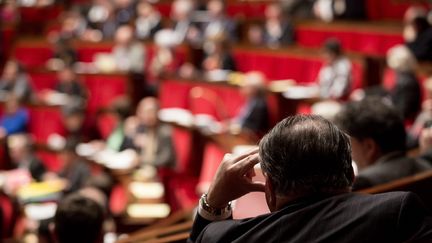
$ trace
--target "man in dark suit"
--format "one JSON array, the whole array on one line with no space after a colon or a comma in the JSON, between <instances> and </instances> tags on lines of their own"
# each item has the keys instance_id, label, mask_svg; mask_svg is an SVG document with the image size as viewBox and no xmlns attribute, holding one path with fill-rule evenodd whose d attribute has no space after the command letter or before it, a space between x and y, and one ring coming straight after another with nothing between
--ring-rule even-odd
<instances>
[{"instance_id":1,"label":"man in dark suit","mask_svg":"<svg viewBox=\"0 0 432 243\"><path fill-rule=\"evenodd\" d=\"M293 116L285 119L275 126L261 141L258 149L239 156L225 155L207 195L202 196L189 242L347 242L430 242L432 238L432 216L421 204L415 195L401 192L376 195L366 195L350 193L350 189L354 180L354 175L351 163L351 148L348 136L331 123L319 116ZM264 191L269 209L271 213L248 219L232 220L230 202L252 191ZM260 163L265 179L265 183L252 180L254 173L254 165Z\"/></svg>"},{"instance_id":2,"label":"man in dark suit","mask_svg":"<svg viewBox=\"0 0 432 243\"><path fill-rule=\"evenodd\" d=\"M421 159L407 157L405 152L406 148L406 133L403 121L399 113L394 107L387 104L380 98L368 98L361 101L348 103L340 112L336 117L335 121L339 127L348 133L350 137L352 148L352 156L358 167L359 171L353 189L360 189L373 186L384 183L421 172L432 168L427 162Z\"/></svg>"},{"instance_id":3,"label":"man in dark suit","mask_svg":"<svg viewBox=\"0 0 432 243\"><path fill-rule=\"evenodd\" d=\"M245 80L241 91L246 100L246 102L235 119L234 120L234 124L240 127L240 129L243 133L261 136L267 132L269 128L269 113L267 101L266 97L265 84L265 79L264 75L260 72L253 71L249 72L245 76Z\"/></svg>"}]
</instances>

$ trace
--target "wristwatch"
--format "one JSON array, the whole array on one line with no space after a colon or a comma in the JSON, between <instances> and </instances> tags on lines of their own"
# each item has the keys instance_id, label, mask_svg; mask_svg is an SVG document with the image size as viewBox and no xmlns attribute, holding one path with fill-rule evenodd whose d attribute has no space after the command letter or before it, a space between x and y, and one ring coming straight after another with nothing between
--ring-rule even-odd
<instances>
[{"instance_id":1,"label":"wristwatch","mask_svg":"<svg viewBox=\"0 0 432 243\"><path fill-rule=\"evenodd\" d=\"M207 195L206 193L201 196L199 203L198 213L204 218L211 221L215 221L222 220L226 219L230 217L232 213L231 202L229 202L227 206L223 208L215 208L210 206L207 201Z\"/></svg>"}]
</instances>

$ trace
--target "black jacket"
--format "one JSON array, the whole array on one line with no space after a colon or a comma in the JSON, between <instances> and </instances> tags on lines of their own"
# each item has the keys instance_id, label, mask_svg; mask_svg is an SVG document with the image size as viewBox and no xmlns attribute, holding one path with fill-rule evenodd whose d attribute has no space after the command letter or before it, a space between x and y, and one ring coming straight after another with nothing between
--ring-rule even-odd
<instances>
[{"instance_id":1,"label":"black jacket","mask_svg":"<svg viewBox=\"0 0 432 243\"><path fill-rule=\"evenodd\" d=\"M198 215L195 220L189 242L203 242L207 243L218 242L224 243L231 242L297 242L301 243L326 242L336 243L341 242L366 242L370 243L375 242L432 242L432 215L423 206L415 194L403 192L392 192L383 194L367 195L352 193L347 193L334 196L305 198L290 204L278 211L253 218L241 220L227 220L211 223Z\"/></svg>"}]
</instances>

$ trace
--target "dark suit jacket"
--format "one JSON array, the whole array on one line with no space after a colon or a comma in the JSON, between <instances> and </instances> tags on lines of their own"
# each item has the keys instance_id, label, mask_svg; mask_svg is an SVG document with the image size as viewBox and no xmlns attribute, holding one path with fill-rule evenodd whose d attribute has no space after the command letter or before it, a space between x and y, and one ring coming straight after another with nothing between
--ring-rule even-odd
<instances>
[{"instance_id":1,"label":"dark suit jacket","mask_svg":"<svg viewBox=\"0 0 432 243\"><path fill-rule=\"evenodd\" d=\"M423 206L415 194L403 192L394 192L385 194L367 195L352 193L346 193L334 196L318 196L299 200L290 204L278 211L253 218L241 220L227 220L211 223L198 215L195 220L189 242L203 242L207 243L218 242L224 243L231 242L298 242L302 243L325 242L335 243L340 242L369 242L432 242L432 216Z\"/></svg>"},{"instance_id":2,"label":"dark suit jacket","mask_svg":"<svg viewBox=\"0 0 432 243\"><path fill-rule=\"evenodd\" d=\"M246 105L247 107L247 111L244 117L240 118L242 122L241 123L242 128L258 134L264 133L268 131L269 125L269 113L266 99L260 97L249 101Z\"/></svg>"},{"instance_id":3,"label":"dark suit jacket","mask_svg":"<svg viewBox=\"0 0 432 243\"><path fill-rule=\"evenodd\" d=\"M396 72L396 85L391 92L392 101L396 108L400 111L401 115L405 118L415 118L417 114L421 108L421 90L420 83L414 73L410 72Z\"/></svg>"},{"instance_id":4,"label":"dark suit jacket","mask_svg":"<svg viewBox=\"0 0 432 243\"><path fill-rule=\"evenodd\" d=\"M399 153L364 169L360 171L353 185L353 189L356 190L373 186L385 183L408 176L413 175L420 172L432 169L431 165L425 161L421 159L411 158L407 157L400 153Z\"/></svg>"}]
</instances>

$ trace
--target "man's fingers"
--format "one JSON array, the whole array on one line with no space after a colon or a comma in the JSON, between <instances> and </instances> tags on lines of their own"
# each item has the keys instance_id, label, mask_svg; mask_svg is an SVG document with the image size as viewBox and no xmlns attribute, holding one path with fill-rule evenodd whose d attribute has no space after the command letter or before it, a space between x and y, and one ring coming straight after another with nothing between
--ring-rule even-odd
<instances>
[{"instance_id":1,"label":"man's fingers","mask_svg":"<svg viewBox=\"0 0 432 243\"><path fill-rule=\"evenodd\" d=\"M258 154L259 148L257 147L243 154L241 154L237 156L232 159L233 163L234 164L235 164L244 159L252 155L257 154Z\"/></svg>"},{"instance_id":2,"label":"man's fingers","mask_svg":"<svg viewBox=\"0 0 432 243\"><path fill-rule=\"evenodd\" d=\"M264 192L265 190L265 183L263 183L265 182L255 181L249 184L249 189L251 192L255 191L260 192Z\"/></svg>"},{"instance_id":3,"label":"man's fingers","mask_svg":"<svg viewBox=\"0 0 432 243\"><path fill-rule=\"evenodd\" d=\"M245 158L237 163L236 166L241 172L243 174L247 173L249 170L253 169L254 165L260 162L258 153L256 153Z\"/></svg>"}]
</instances>

